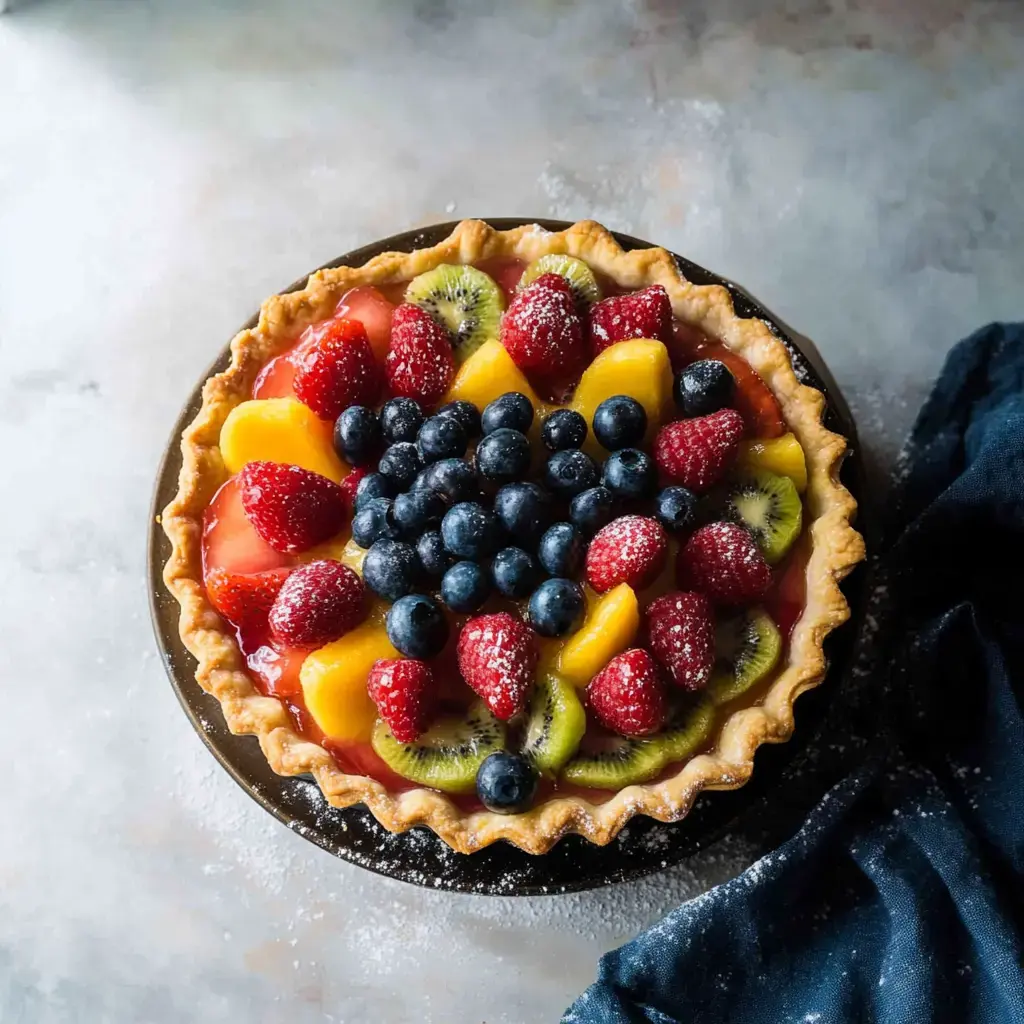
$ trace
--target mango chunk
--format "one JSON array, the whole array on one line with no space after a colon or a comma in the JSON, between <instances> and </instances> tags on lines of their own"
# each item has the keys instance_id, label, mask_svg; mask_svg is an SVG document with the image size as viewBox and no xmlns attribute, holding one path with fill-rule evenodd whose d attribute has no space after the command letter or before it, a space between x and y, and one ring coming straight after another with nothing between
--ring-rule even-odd
<instances>
[{"instance_id":1,"label":"mango chunk","mask_svg":"<svg viewBox=\"0 0 1024 1024\"><path fill-rule=\"evenodd\" d=\"M597 356L584 372L572 399L571 408L583 415L591 428L596 407L605 400L616 395L628 395L642 404L648 416L648 431L645 443L650 443L671 407L673 377L668 352L663 342L649 339L635 339L611 345ZM583 447L591 454L604 457L605 453L590 431Z\"/></svg>"},{"instance_id":2,"label":"mango chunk","mask_svg":"<svg viewBox=\"0 0 1024 1024\"><path fill-rule=\"evenodd\" d=\"M737 466L742 469L761 470L789 477L793 482L798 492L803 494L807 485L807 472L805 455L802 448L794 434L788 433L779 437L773 438L749 440L741 443L737 457Z\"/></svg>"},{"instance_id":3,"label":"mango chunk","mask_svg":"<svg viewBox=\"0 0 1024 1024\"><path fill-rule=\"evenodd\" d=\"M558 664L558 671L578 687L586 687L592 679L614 657L629 647L639 627L640 617L637 597L628 584L622 583L598 597L588 590L588 611L583 626L565 642L560 653Z\"/></svg>"},{"instance_id":4,"label":"mango chunk","mask_svg":"<svg viewBox=\"0 0 1024 1024\"><path fill-rule=\"evenodd\" d=\"M301 665L300 678L306 707L323 733L334 739L359 742L370 740L378 710L367 693L366 683L371 668L378 659L402 657L387 638L382 615L372 614L366 621L342 637L309 654Z\"/></svg>"},{"instance_id":5,"label":"mango chunk","mask_svg":"<svg viewBox=\"0 0 1024 1024\"><path fill-rule=\"evenodd\" d=\"M230 412L221 429L219 444L224 462L230 474L237 473L250 461L266 461L299 466L338 482L348 474L350 468L336 455L331 438L331 425L321 420L305 405L292 397L244 401Z\"/></svg>"},{"instance_id":6,"label":"mango chunk","mask_svg":"<svg viewBox=\"0 0 1024 1024\"><path fill-rule=\"evenodd\" d=\"M528 396L535 409L535 424L539 423L550 409L536 394L522 372L515 364L505 348L496 340L491 339L483 343L459 368L443 403L458 400L469 401L481 410L494 399L508 392L518 392Z\"/></svg>"}]
</instances>

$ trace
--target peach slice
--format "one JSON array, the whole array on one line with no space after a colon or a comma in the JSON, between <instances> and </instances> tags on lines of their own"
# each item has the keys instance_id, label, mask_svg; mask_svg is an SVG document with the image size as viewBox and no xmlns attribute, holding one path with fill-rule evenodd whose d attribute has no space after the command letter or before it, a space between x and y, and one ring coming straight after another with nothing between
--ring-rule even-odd
<instances>
[{"instance_id":1,"label":"peach slice","mask_svg":"<svg viewBox=\"0 0 1024 1024\"><path fill-rule=\"evenodd\" d=\"M519 392L528 397L535 409L535 428L552 409L541 400L500 342L492 339L484 342L459 368L443 403L459 400L469 401L481 410L494 399L508 392Z\"/></svg>"},{"instance_id":2,"label":"peach slice","mask_svg":"<svg viewBox=\"0 0 1024 1024\"><path fill-rule=\"evenodd\" d=\"M662 342L650 339L635 339L611 345L597 356L584 372L573 397L571 407L582 415L591 427L595 410L604 400L617 395L628 395L642 404L648 416L648 431L646 443L650 442L670 410L673 378L668 350ZM606 454L590 432L584 446L592 455L601 456Z\"/></svg>"},{"instance_id":3,"label":"peach slice","mask_svg":"<svg viewBox=\"0 0 1024 1024\"><path fill-rule=\"evenodd\" d=\"M737 466L742 469L762 470L789 477L793 482L798 492L803 494L807 485L807 472L805 454L794 434L788 433L779 437L752 440L741 443L737 457Z\"/></svg>"},{"instance_id":4,"label":"peach slice","mask_svg":"<svg viewBox=\"0 0 1024 1024\"><path fill-rule=\"evenodd\" d=\"M615 656L628 648L638 629L640 621L638 599L628 584L622 583L599 597L587 588L588 610L583 626L564 643L558 661L558 671L578 687L586 687L592 679Z\"/></svg>"},{"instance_id":5,"label":"peach slice","mask_svg":"<svg viewBox=\"0 0 1024 1024\"><path fill-rule=\"evenodd\" d=\"M335 454L331 436L331 425L319 419L307 406L291 397L244 401L230 412L221 429L219 444L225 465L230 473L238 473L247 462L260 460L299 466L338 482L348 474L350 468Z\"/></svg>"},{"instance_id":6,"label":"peach slice","mask_svg":"<svg viewBox=\"0 0 1024 1024\"><path fill-rule=\"evenodd\" d=\"M402 657L388 639L384 624L384 608L376 605L362 624L340 638L309 654L303 663L299 675L306 707L318 726L326 736L339 741L363 742L370 739L377 716L377 710L367 691L366 682L371 668L377 660Z\"/></svg>"}]
</instances>

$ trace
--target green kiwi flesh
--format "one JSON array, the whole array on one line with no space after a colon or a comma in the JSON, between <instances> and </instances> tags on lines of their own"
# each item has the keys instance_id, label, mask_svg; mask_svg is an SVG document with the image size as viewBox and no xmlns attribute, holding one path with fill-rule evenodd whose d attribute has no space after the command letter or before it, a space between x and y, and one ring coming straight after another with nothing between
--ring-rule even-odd
<instances>
[{"instance_id":1,"label":"green kiwi flesh","mask_svg":"<svg viewBox=\"0 0 1024 1024\"><path fill-rule=\"evenodd\" d=\"M777 665L782 649L782 637L774 622L762 608L753 608L719 622L716 628L716 665L706 693L715 704L721 704L740 696L767 676Z\"/></svg>"},{"instance_id":2,"label":"green kiwi flesh","mask_svg":"<svg viewBox=\"0 0 1024 1024\"><path fill-rule=\"evenodd\" d=\"M443 264L420 275L410 281L405 294L405 300L422 308L448 329L453 339L453 352L458 363L463 362L486 341L498 338L500 317L505 307L504 295L497 283L485 273L471 266Z\"/></svg>"},{"instance_id":3,"label":"green kiwi flesh","mask_svg":"<svg viewBox=\"0 0 1024 1024\"><path fill-rule=\"evenodd\" d=\"M522 753L543 774L554 775L575 754L586 728L586 716L575 687L567 680L551 671L540 674L536 682L530 700L522 740Z\"/></svg>"},{"instance_id":4,"label":"green kiwi flesh","mask_svg":"<svg viewBox=\"0 0 1024 1024\"><path fill-rule=\"evenodd\" d=\"M521 291L543 274L554 273L566 279L572 291L575 302L580 308L584 308L601 299L601 291L593 272L587 264L576 258L562 254L546 254L528 265L519 282L517 290Z\"/></svg>"},{"instance_id":5,"label":"green kiwi flesh","mask_svg":"<svg viewBox=\"0 0 1024 1024\"><path fill-rule=\"evenodd\" d=\"M562 770L560 777L563 781L589 788L616 790L631 784L646 782L658 776L667 765L687 759L709 735L714 719L714 706L706 700L694 702L686 700L680 703L670 717L668 724L661 732L650 737L638 738L611 736L604 738L592 748L578 754Z\"/></svg>"},{"instance_id":6,"label":"green kiwi flesh","mask_svg":"<svg viewBox=\"0 0 1024 1024\"><path fill-rule=\"evenodd\" d=\"M743 472L730 486L726 500L726 514L734 521L746 527L754 537L769 564L777 564L786 554L801 532L802 524L802 503L793 481L788 477L764 471Z\"/></svg>"},{"instance_id":7,"label":"green kiwi flesh","mask_svg":"<svg viewBox=\"0 0 1024 1024\"><path fill-rule=\"evenodd\" d=\"M480 702L473 704L465 716L442 718L412 743L403 744L395 740L385 722L379 719L375 726L371 741L373 749L397 774L421 785L452 793L466 793L474 791L477 771L488 755L505 748L505 726Z\"/></svg>"}]
</instances>

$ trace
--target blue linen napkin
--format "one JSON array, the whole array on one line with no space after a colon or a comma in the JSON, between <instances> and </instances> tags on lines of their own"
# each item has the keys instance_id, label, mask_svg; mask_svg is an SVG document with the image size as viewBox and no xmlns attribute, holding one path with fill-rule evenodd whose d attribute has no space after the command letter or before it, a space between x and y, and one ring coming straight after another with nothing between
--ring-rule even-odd
<instances>
[{"instance_id":1,"label":"blue linen napkin","mask_svg":"<svg viewBox=\"0 0 1024 1024\"><path fill-rule=\"evenodd\" d=\"M885 532L879 567L879 630L869 642L876 740L859 766L828 792L796 835L737 878L684 905L633 941L601 958L597 981L567 1011L562 1022L741 1022L750 1023L877 1021L893 1024L1024 1021L1024 467L1024 324L991 324L955 346L915 426L888 504L894 511Z\"/></svg>"}]
</instances>

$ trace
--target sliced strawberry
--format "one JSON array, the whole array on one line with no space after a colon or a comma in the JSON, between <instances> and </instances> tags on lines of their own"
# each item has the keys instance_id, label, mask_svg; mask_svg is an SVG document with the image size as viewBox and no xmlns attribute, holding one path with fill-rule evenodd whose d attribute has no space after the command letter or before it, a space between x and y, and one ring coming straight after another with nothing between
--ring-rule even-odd
<instances>
[{"instance_id":1,"label":"sliced strawberry","mask_svg":"<svg viewBox=\"0 0 1024 1024\"><path fill-rule=\"evenodd\" d=\"M667 539L663 528L655 519L636 515L620 516L601 529L590 543L586 558L586 578L592 588L601 594L622 583L626 583L634 590L642 589L655 579L665 562L667 551Z\"/></svg>"},{"instance_id":2,"label":"sliced strawberry","mask_svg":"<svg viewBox=\"0 0 1024 1024\"><path fill-rule=\"evenodd\" d=\"M382 718L388 725L394 738L401 743L412 743L429 727L435 707L436 687L431 667L422 661L411 659L381 659L374 664L367 679L367 689Z\"/></svg>"},{"instance_id":3,"label":"sliced strawberry","mask_svg":"<svg viewBox=\"0 0 1024 1024\"><path fill-rule=\"evenodd\" d=\"M403 303L394 311L390 346L385 363L387 381L393 395L413 398L426 407L434 407L445 394L455 374L455 366L450 337L446 329L421 308L410 303Z\"/></svg>"},{"instance_id":4,"label":"sliced strawberry","mask_svg":"<svg viewBox=\"0 0 1024 1024\"><path fill-rule=\"evenodd\" d=\"M564 278L556 274L543 274L513 298L501 321L500 340L517 366L526 374L544 378L571 376L578 373L586 359L582 322L577 312L570 287Z\"/></svg>"},{"instance_id":5,"label":"sliced strawberry","mask_svg":"<svg viewBox=\"0 0 1024 1024\"><path fill-rule=\"evenodd\" d=\"M344 527L346 515L346 499L341 487L325 477L299 467L268 462L249 462L238 476L245 515L263 540L277 551L290 554L299 553L331 538Z\"/></svg>"},{"instance_id":6,"label":"sliced strawberry","mask_svg":"<svg viewBox=\"0 0 1024 1024\"><path fill-rule=\"evenodd\" d=\"M697 691L708 684L715 662L715 628L710 604L703 594L691 592L674 592L660 596L648 606L645 615L650 648L655 657L667 670L677 686L688 691Z\"/></svg>"},{"instance_id":7,"label":"sliced strawberry","mask_svg":"<svg viewBox=\"0 0 1024 1024\"><path fill-rule=\"evenodd\" d=\"M592 680L586 690L588 705L602 723L612 731L628 736L645 736L656 732L664 723L667 712L665 688L658 667L649 653L641 648L633 648L616 656Z\"/></svg>"},{"instance_id":8,"label":"sliced strawberry","mask_svg":"<svg viewBox=\"0 0 1024 1024\"><path fill-rule=\"evenodd\" d=\"M267 399L274 398L295 397L294 386L294 379L296 367L291 352L287 352L269 361L257 377L253 387L252 399Z\"/></svg>"},{"instance_id":9,"label":"sliced strawberry","mask_svg":"<svg viewBox=\"0 0 1024 1024\"><path fill-rule=\"evenodd\" d=\"M591 356L595 356L614 343L635 338L657 339L669 344L672 338L672 309L666 289L661 285L652 285L639 291L605 299L594 304L589 310L589 329L588 334Z\"/></svg>"},{"instance_id":10,"label":"sliced strawberry","mask_svg":"<svg viewBox=\"0 0 1024 1024\"><path fill-rule=\"evenodd\" d=\"M512 257L493 257L477 262L474 266L495 280L504 293L507 302L515 296L517 286L527 265L525 261Z\"/></svg>"},{"instance_id":11,"label":"sliced strawberry","mask_svg":"<svg viewBox=\"0 0 1024 1024\"><path fill-rule=\"evenodd\" d=\"M223 569L215 569L206 576L205 582L208 598L215 609L237 629L244 632L266 630L269 612L291 570L286 567L248 574L230 573Z\"/></svg>"},{"instance_id":12,"label":"sliced strawberry","mask_svg":"<svg viewBox=\"0 0 1024 1024\"><path fill-rule=\"evenodd\" d=\"M677 578L680 586L700 591L717 604L731 606L750 604L762 598L772 584L772 573L756 542L746 530L734 523L714 522L698 529L680 550L677 561Z\"/></svg>"},{"instance_id":13,"label":"sliced strawberry","mask_svg":"<svg viewBox=\"0 0 1024 1024\"><path fill-rule=\"evenodd\" d=\"M350 405L373 405L378 398L382 383L380 369L370 345L365 328L359 321L334 318L309 328L292 357L296 367L293 382L295 395L323 420L334 420Z\"/></svg>"},{"instance_id":14,"label":"sliced strawberry","mask_svg":"<svg viewBox=\"0 0 1024 1024\"><path fill-rule=\"evenodd\" d=\"M390 343L392 320L395 307L377 288L370 286L360 286L349 290L343 295L335 311L336 317L359 321L364 327L371 347L378 364L383 365Z\"/></svg>"},{"instance_id":15,"label":"sliced strawberry","mask_svg":"<svg viewBox=\"0 0 1024 1024\"><path fill-rule=\"evenodd\" d=\"M744 419L735 409L727 408L706 416L673 422L661 428L655 439L653 453L659 469L665 476L697 493L705 492L724 475L735 457L739 443L745 432Z\"/></svg>"},{"instance_id":16,"label":"sliced strawberry","mask_svg":"<svg viewBox=\"0 0 1024 1024\"><path fill-rule=\"evenodd\" d=\"M313 649L337 639L360 623L366 616L365 590L362 580L351 568L333 560L321 560L308 563L295 569L285 581L269 613L269 623L274 640L287 647Z\"/></svg>"},{"instance_id":17,"label":"sliced strawberry","mask_svg":"<svg viewBox=\"0 0 1024 1024\"><path fill-rule=\"evenodd\" d=\"M468 684L485 702L496 717L507 721L525 706L527 693L533 681L538 652L535 633L522 621L506 612L474 617L464 625L458 641L458 655L459 671Z\"/></svg>"},{"instance_id":18,"label":"sliced strawberry","mask_svg":"<svg viewBox=\"0 0 1024 1024\"><path fill-rule=\"evenodd\" d=\"M248 670L255 675L259 681L261 691L269 696L293 698L302 694L300 671L307 652L303 650L289 649L279 650L267 644L262 644L246 658Z\"/></svg>"},{"instance_id":19,"label":"sliced strawberry","mask_svg":"<svg viewBox=\"0 0 1024 1024\"><path fill-rule=\"evenodd\" d=\"M293 559L271 547L257 532L244 512L240 486L240 478L236 476L226 482L218 491L204 512L203 520L202 547L204 573L208 575L219 568L231 574L249 574L292 565Z\"/></svg>"}]
</instances>

